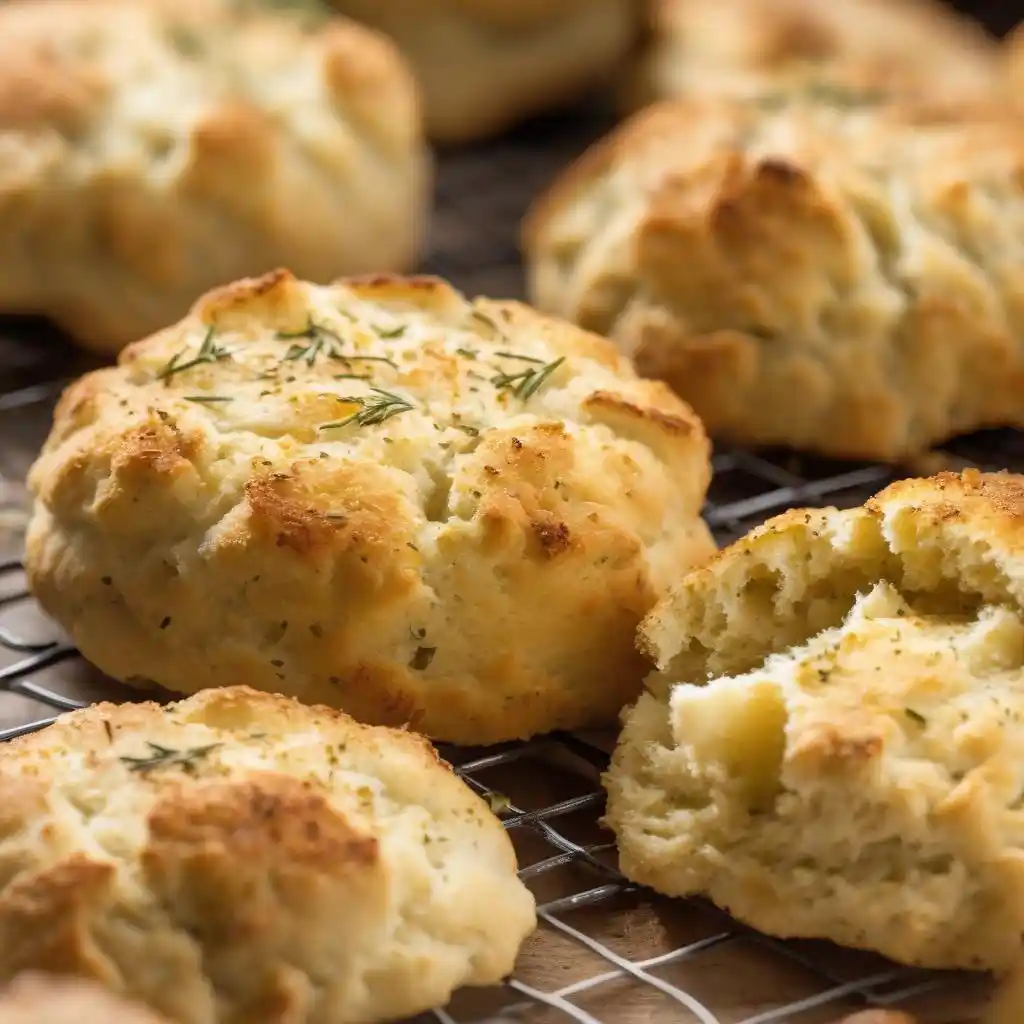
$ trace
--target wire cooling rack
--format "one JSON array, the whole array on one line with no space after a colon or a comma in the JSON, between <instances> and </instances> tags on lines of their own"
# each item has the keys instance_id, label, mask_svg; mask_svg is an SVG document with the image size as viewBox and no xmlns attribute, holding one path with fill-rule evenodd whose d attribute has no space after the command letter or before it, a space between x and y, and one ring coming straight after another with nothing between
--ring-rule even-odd
<instances>
[{"instance_id":1,"label":"wire cooling rack","mask_svg":"<svg viewBox=\"0 0 1024 1024\"><path fill-rule=\"evenodd\" d=\"M524 948L514 976L498 989L458 994L449 1008L417 1018L417 1024L480 1022L671 1024L826 1024L860 1008L897 1006L911 1008L930 1024L969 1024L978 1004L975 982L904 969L873 957L814 943L785 943L755 934L699 900L669 901L631 884L618 872L611 836L597 824L604 804L598 777L608 761L609 737L559 735L480 751L441 749L469 785L492 800L516 846L523 878L538 898L539 929ZM28 594L20 559L19 523L25 506L24 475L46 433L59 380L84 368L82 357L35 325L20 324L0 336L0 742L44 727L58 714L102 699L127 700L138 696L99 676L40 614ZM442 159L433 232L426 270L444 275L472 294L522 295L514 230L528 202L567 160L608 127L600 116L578 114L537 124L497 143ZM878 465L838 463L783 454L722 451L714 459L715 475L704 514L721 544L793 505L856 505L892 479L892 471ZM1024 436L994 431L958 442L939 461L990 468L1024 468Z\"/></svg>"}]
</instances>

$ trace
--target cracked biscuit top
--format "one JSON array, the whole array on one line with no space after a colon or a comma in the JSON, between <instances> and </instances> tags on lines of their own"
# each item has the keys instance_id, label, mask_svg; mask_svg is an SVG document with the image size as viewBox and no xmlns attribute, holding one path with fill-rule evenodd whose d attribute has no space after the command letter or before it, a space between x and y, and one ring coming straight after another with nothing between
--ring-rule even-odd
<instances>
[{"instance_id":1,"label":"cracked biscuit top","mask_svg":"<svg viewBox=\"0 0 1024 1024\"><path fill-rule=\"evenodd\" d=\"M608 342L511 302L467 301L439 279L383 277L316 287L281 272L211 292L184 321L126 349L117 366L85 376L66 391L31 481L37 500L28 540L28 568L36 595L96 665L118 679L185 692L237 682L342 708L365 721L412 725L437 738L479 744L610 719L638 692L644 665L633 644L636 626L670 580L708 557L714 546L699 514L709 477L709 445L698 418L661 383L641 380Z\"/></svg>"},{"instance_id":2,"label":"cracked biscuit top","mask_svg":"<svg viewBox=\"0 0 1024 1024\"><path fill-rule=\"evenodd\" d=\"M222 0L17 0L0 5L0 249L5 257L0 280L0 312L48 315L80 343L107 354L183 316L198 296L217 284L287 265L312 280L329 280L342 274L405 270L416 261L429 195L429 160L422 137L416 87L403 59L388 39L341 17L309 16L259 3Z\"/></svg>"},{"instance_id":3,"label":"cracked biscuit top","mask_svg":"<svg viewBox=\"0 0 1024 1024\"><path fill-rule=\"evenodd\" d=\"M823 939L876 951L898 961L927 967L1004 970L1019 965L1024 901L1024 476L971 472L899 481L857 508L791 510L766 522L678 583L641 626L642 643L659 666L626 720L606 783L624 873L669 895L706 894L741 920L775 936Z\"/></svg>"},{"instance_id":4,"label":"cracked biscuit top","mask_svg":"<svg viewBox=\"0 0 1024 1024\"><path fill-rule=\"evenodd\" d=\"M779 444L843 457L894 460L919 452L957 433L988 426L1024 424L1020 399L1024 382L1024 140L1020 124L993 109L979 109L966 121L952 108L889 105L871 91L814 88L802 94L771 93L755 101L709 98L660 104L640 114L588 152L535 207L525 227L532 297L539 307L611 337L646 375L663 378L696 409L711 435L742 444Z\"/></svg>"},{"instance_id":5,"label":"cracked biscuit top","mask_svg":"<svg viewBox=\"0 0 1024 1024\"><path fill-rule=\"evenodd\" d=\"M494 985L511 971L519 946L535 925L534 897L517 877L513 847L499 820L421 737L402 731L362 726L338 712L241 687L227 687L172 704L101 704L70 714L43 731L12 741L0 766L0 980L46 968L82 980L76 992L59 983L47 989L51 999L64 998L59 1021L102 1019L88 1008L102 1001L85 983L93 980L179 1024L288 1021L294 1024L362 1024L403 1018L445 1003L458 985ZM13 1016L0 995L2 1020L48 1020L45 1004L30 1018L15 1013L34 993L15 984ZM108 1005L105 1020L155 1024L154 1017Z\"/></svg>"}]
</instances>

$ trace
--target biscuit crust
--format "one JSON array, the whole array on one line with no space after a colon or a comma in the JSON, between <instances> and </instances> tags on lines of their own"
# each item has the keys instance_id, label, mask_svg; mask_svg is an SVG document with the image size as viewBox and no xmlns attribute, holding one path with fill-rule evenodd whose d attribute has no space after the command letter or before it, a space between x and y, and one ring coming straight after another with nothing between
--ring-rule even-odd
<instances>
[{"instance_id":1,"label":"biscuit crust","mask_svg":"<svg viewBox=\"0 0 1024 1024\"><path fill-rule=\"evenodd\" d=\"M539 307L611 337L645 374L665 379L700 415L712 436L746 445L782 445L842 457L899 461L954 435L987 426L1021 425L1024 360L1020 237L1024 237L1024 182L1020 126L994 108L976 108L968 121L957 108L890 105L869 92L820 90L796 96L776 93L759 102L710 98L657 105L640 114L585 155L535 207L524 229L532 298Z\"/></svg>"},{"instance_id":2,"label":"biscuit crust","mask_svg":"<svg viewBox=\"0 0 1024 1024\"><path fill-rule=\"evenodd\" d=\"M416 86L399 52L385 37L340 17L306 18L259 4L158 0L16 0L0 5L0 246L6 258L0 281L0 312L47 315L84 346L106 355L186 314L198 295L226 281L287 265L306 278L325 281L342 274L408 270L418 257L430 190L430 160L423 140Z\"/></svg>"},{"instance_id":3,"label":"biscuit crust","mask_svg":"<svg viewBox=\"0 0 1024 1024\"><path fill-rule=\"evenodd\" d=\"M774 0L656 0L651 5L649 40L624 95L631 108L655 101L707 93L751 97L778 89L800 89L813 82L872 84L887 91L976 100L993 99L999 91L999 46L974 21L930 0Z\"/></svg>"},{"instance_id":4,"label":"biscuit crust","mask_svg":"<svg viewBox=\"0 0 1024 1024\"><path fill-rule=\"evenodd\" d=\"M1024 477L973 471L896 483L859 508L792 511L769 521L684 580L645 621L640 633L659 669L630 713L605 781L609 792L608 822L618 835L623 871L669 895L704 893L737 917L773 935L828 939L926 967L1004 969L1018 962L1024 914L1024 569Z\"/></svg>"},{"instance_id":5,"label":"biscuit crust","mask_svg":"<svg viewBox=\"0 0 1024 1024\"><path fill-rule=\"evenodd\" d=\"M122 352L119 365L86 376L67 389L56 412L52 433L30 477L37 500L26 547L30 583L45 609L69 631L86 657L116 679L186 692L238 682L342 708L363 721L411 726L439 739L476 745L612 719L639 691L645 665L634 645L636 627L670 580L710 556L714 545L699 514L710 475L709 444L697 417L661 383L641 380L608 342L511 302L468 301L439 279L380 277L316 288L282 272L228 286L201 299L188 319Z\"/></svg>"},{"instance_id":6,"label":"biscuit crust","mask_svg":"<svg viewBox=\"0 0 1024 1024\"><path fill-rule=\"evenodd\" d=\"M0 1023L5 1024L67 1024L71 1021L82 1024L170 1024L167 1020L140 1004L126 1000L110 992L97 983L71 978L39 973L26 973L20 975L0 992Z\"/></svg>"},{"instance_id":7,"label":"biscuit crust","mask_svg":"<svg viewBox=\"0 0 1024 1024\"><path fill-rule=\"evenodd\" d=\"M336 9L392 36L412 63L422 90L427 135L441 143L458 143L491 136L523 119L568 103L616 70L629 52L639 32L641 20L635 0L329 0Z\"/></svg>"},{"instance_id":8,"label":"biscuit crust","mask_svg":"<svg viewBox=\"0 0 1024 1024\"><path fill-rule=\"evenodd\" d=\"M409 733L359 725L336 711L238 687L204 693L173 705L103 704L65 716L49 729L14 741L0 764L0 784L5 795L0 821L0 977L40 968L95 981L182 1024L295 1022L301 1024L359 1024L402 1017L445 1003L455 986L495 984L511 970L519 945L535 924L533 897L516 876L515 854L501 823L422 738Z\"/></svg>"}]
</instances>

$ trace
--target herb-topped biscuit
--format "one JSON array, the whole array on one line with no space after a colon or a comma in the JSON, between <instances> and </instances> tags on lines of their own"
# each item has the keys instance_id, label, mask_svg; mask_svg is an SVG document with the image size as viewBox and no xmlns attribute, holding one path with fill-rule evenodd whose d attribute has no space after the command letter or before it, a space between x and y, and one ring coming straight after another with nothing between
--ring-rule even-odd
<instances>
[{"instance_id":1,"label":"herb-topped biscuit","mask_svg":"<svg viewBox=\"0 0 1024 1024\"><path fill-rule=\"evenodd\" d=\"M756 96L776 88L801 88L816 80L861 80L890 90L973 100L995 98L999 88L998 46L976 23L934 0L661 0L653 0L649 41L631 83L628 98L631 104L703 94Z\"/></svg>"},{"instance_id":2,"label":"herb-topped biscuit","mask_svg":"<svg viewBox=\"0 0 1024 1024\"><path fill-rule=\"evenodd\" d=\"M0 283L0 312L46 314L82 344L106 354L185 315L197 296L214 285L285 264L313 280L329 280L341 274L407 269L416 262L429 196L429 169L413 78L391 42L346 19L233 0L16 0L0 4L0 251L5 254Z\"/></svg>"},{"instance_id":3,"label":"herb-topped biscuit","mask_svg":"<svg viewBox=\"0 0 1024 1024\"><path fill-rule=\"evenodd\" d=\"M1024 182L1020 125L997 109L976 109L966 121L958 109L890 104L875 92L818 85L801 93L771 92L756 101L709 97L658 104L639 114L586 154L535 207L524 229L533 301L541 308L612 338L645 375L665 379L695 410L712 436L741 445L783 445L839 457L900 461L955 435L988 426L1024 426L1024 248Z\"/></svg>"},{"instance_id":4,"label":"herb-topped biscuit","mask_svg":"<svg viewBox=\"0 0 1024 1024\"><path fill-rule=\"evenodd\" d=\"M643 623L640 637L659 667L627 718L606 782L609 792L608 821L617 834L622 868L628 876L670 895L706 894L741 920L778 936L828 939L927 967L1005 969L1019 963L1024 909L1024 477L973 471L895 483L860 508L793 510L767 522L682 581Z\"/></svg>"},{"instance_id":5,"label":"herb-topped biscuit","mask_svg":"<svg viewBox=\"0 0 1024 1024\"><path fill-rule=\"evenodd\" d=\"M442 142L459 142L492 135L523 118L572 101L615 70L628 53L640 29L641 18L636 0L325 0L337 10L389 34L402 48L415 72L422 89L426 130L431 137Z\"/></svg>"},{"instance_id":6,"label":"herb-topped biscuit","mask_svg":"<svg viewBox=\"0 0 1024 1024\"><path fill-rule=\"evenodd\" d=\"M316 288L281 272L214 291L183 322L125 350L118 366L87 375L64 393L48 443L30 476L37 500L28 540L28 567L34 592L95 664L118 679L188 692L238 681L341 708L366 721L411 725L443 740L483 743L611 719L638 692L644 665L634 646L635 627L671 579L709 557L713 544L699 514L709 477L709 446L697 417L661 383L641 380L608 342L509 302L467 301L439 279L383 277Z\"/></svg>"},{"instance_id":7,"label":"herb-topped biscuit","mask_svg":"<svg viewBox=\"0 0 1024 1024\"><path fill-rule=\"evenodd\" d=\"M534 899L518 878L512 844L497 818L421 737L401 731L362 726L335 711L237 687L198 695L175 705L103 704L65 716L50 728L12 742L0 762L0 979L40 968L94 980L182 1024L289 1021L298 1024L359 1024L399 1018L442 1004L457 986L494 984L511 971L519 945L535 925Z\"/></svg>"}]
</instances>

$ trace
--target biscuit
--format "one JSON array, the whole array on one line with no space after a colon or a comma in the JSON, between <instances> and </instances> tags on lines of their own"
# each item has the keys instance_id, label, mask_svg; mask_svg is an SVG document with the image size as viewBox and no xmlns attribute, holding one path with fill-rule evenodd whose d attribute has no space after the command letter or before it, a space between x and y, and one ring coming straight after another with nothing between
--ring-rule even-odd
<instances>
[{"instance_id":1,"label":"biscuit","mask_svg":"<svg viewBox=\"0 0 1024 1024\"><path fill-rule=\"evenodd\" d=\"M641 380L608 342L511 302L467 301L439 279L380 277L316 288L282 272L228 286L201 299L188 319L122 352L119 366L87 375L64 393L48 443L29 478L37 500L28 533L27 567L34 592L92 662L117 679L187 692L236 682L342 708L365 722L410 725L438 739L477 745L613 719L640 690L645 664L634 648L635 628L670 580L711 555L714 545L699 513L710 477L709 444L696 416L661 383Z\"/></svg>"},{"instance_id":2,"label":"biscuit","mask_svg":"<svg viewBox=\"0 0 1024 1024\"><path fill-rule=\"evenodd\" d=\"M238 686L200 694L176 704L102 704L63 717L49 729L13 741L0 760L0 978L44 968L96 981L182 1024L216 1024L229 1021L352 1024L400 1018L444 1003L456 986L494 984L511 971L518 947L535 925L534 899L516 875L516 856L500 821L420 736L361 725L337 712Z\"/></svg>"},{"instance_id":3,"label":"biscuit","mask_svg":"<svg viewBox=\"0 0 1024 1024\"><path fill-rule=\"evenodd\" d=\"M527 116L547 111L574 99L612 73L630 51L641 25L636 0L329 0L339 11L392 35L410 61L422 89L427 133L438 142L458 143L493 135Z\"/></svg>"},{"instance_id":4,"label":"biscuit","mask_svg":"<svg viewBox=\"0 0 1024 1024\"><path fill-rule=\"evenodd\" d=\"M388 39L339 16L310 20L245 4L191 0L136 3L119 0L18 0L0 5L0 249L5 255L0 284L0 312L47 315L83 345L111 355L124 345L183 316L200 293L223 282L287 265L306 278L325 281L341 274L407 270L418 258L430 189L430 160L424 144L415 83L398 51Z\"/></svg>"},{"instance_id":5,"label":"biscuit","mask_svg":"<svg viewBox=\"0 0 1024 1024\"><path fill-rule=\"evenodd\" d=\"M98 984L65 977L33 973L20 975L0 993L0 1024L68 1024L73 1021L77 1024L168 1024L168 1020L157 1015L147 1008L111 993Z\"/></svg>"},{"instance_id":6,"label":"biscuit","mask_svg":"<svg viewBox=\"0 0 1024 1024\"><path fill-rule=\"evenodd\" d=\"M654 0L648 42L631 76L624 98L631 108L661 99L686 97L705 92L753 97L778 88L801 88L814 81L873 83L893 91L975 99L991 99L999 90L999 47L974 21L932 0L750 0Z\"/></svg>"},{"instance_id":7,"label":"biscuit","mask_svg":"<svg viewBox=\"0 0 1024 1024\"><path fill-rule=\"evenodd\" d=\"M784 445L834 456L896 461L953 436L986 426L1024 425L1020 395L1024 386L1024 265L1015 244L1024 228L1024 136L1020 125L995 108L977 107L966 121L958 108L888 105L869 93L834 89L751 101L705 98L657 105L638 115L586 154L534 208L524 227L532 300L541 308L611 337L645 375L663 378L694 407L712 436L744 445Z\"/></svg>"},{"instance_id":8,"label":"biscuit","mask_svg":"<svg viewBox=\"0 0 1024 1024\"><path fill-rule=\"evenodd\" d=\"M645 694L628 714L606 781L609 794L607 820L618 836L622 869L631 878L672 896L703 893L741 920L775 936L827 939L928 968L1006 968L1019 960L1024 911L1024 476L968 472L897 482L859 508L787 511L721 552L709 566L687 576L643 623L641 641L658 665Z\"/></svg>"}]
</instances>

